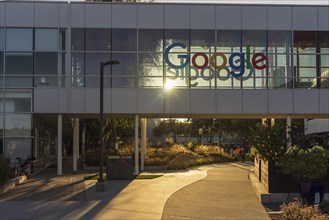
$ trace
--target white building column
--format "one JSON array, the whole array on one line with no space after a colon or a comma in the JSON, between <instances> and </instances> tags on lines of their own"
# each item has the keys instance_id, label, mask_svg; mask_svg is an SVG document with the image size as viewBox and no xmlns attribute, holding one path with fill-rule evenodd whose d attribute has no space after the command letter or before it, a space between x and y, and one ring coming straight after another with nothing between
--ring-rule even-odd
<instances>
[{"instance_id":1,"label":"white building column","mask_svg":"<svg viewBox=\"0 0 329 220\"><path fill-rule=\"evenodd\" d=\"M74 118L73 121L73 172L77 172L77 162L79 150L79 118Z\"/></svg>"},{"instance_id":2,"label":"white building column","mask_svg":"<svg viewBox=\"0 0 329 220\"><path fill-rule=\"evenodd\" d=\"M141 119L141 171L145 170L144 169L144 164L146 148L147 136L147 120L148 119L145 118Z\"/></svg>"},{"instance_id":3,"label":"white building column","mask_svg":"<svg viewBox=\"0 0 329 220\"><path fill-rule=\"evenodd\" d=\"M286 119L286 123L287 127L286 128L286 132L287 146L288 148L291 147L291 143L292 145L291 140L291 117L289 114Z\"/></svg>"},{"instance_id":4,"label":"white building column","mask_svg":"<svg viewBox=\"0 0 329 220\"><path fill-rule=\"evenodd\" d=\"M134 157L135 163L135 170L134 174L137 175L139 174L139 163L138 152L139 136L138 127L139 129L139 116L137 115L135 115L135 146L134 150L135 154L134 152L135 159Z\"/></svg>"},{"instance_id":5,"label":"white building column","mask_svg":"<svg viewBox=\"0 0 329 220\"><path fill-rule=\"evenodd\" d=\"M62 175L62 115L60 114L58 114L57 121L57 175Z\"/></svg>"}]
</instances>

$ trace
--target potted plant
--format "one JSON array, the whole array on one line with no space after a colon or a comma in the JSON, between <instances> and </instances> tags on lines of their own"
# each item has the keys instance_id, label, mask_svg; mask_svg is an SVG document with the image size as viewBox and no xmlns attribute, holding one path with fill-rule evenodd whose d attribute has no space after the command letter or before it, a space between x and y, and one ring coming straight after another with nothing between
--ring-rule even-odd
<instances>
[{"instance_id":1,"label":"potted plant","mask_svg":"<svg viewBox=\"0 0 329 220\"><path fill-rule=\"evenodd\" d=\"M329 157L329 153L321 147L305 149L300 148L296 146L292 146L278 161L277 164L281 169L284 174L292 176L295 180L299 181L299 185L300 193L301 197L306 199L308 203L314 203L315 192L320 192L320 202L323 198L324 184L321 182L322 178L326 176L329 164L328 161Z\"/></svg>"}]
</instances>

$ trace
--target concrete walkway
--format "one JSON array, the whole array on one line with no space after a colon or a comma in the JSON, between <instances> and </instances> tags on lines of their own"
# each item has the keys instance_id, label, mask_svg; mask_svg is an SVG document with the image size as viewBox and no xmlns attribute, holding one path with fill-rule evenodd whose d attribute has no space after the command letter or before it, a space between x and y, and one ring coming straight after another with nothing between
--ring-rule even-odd
<instances>
[{"instance_id":1,"label":"concrete walkway","mask_svg":"<svg viewBox=\"0 0 329 220\"><path fill-rule=\"evenodd\" d=\"M13 190L3 195L0 195L0 220L15 219L99 219L161 219L176 218L180 219L187 214L180 215L188 209L174 209L175 206L181 207L181 204L174 204L177 202L187 205L195 205L201 203L205 203L204 207L208 206L203 213L202 219L219 218L221 213L231 216L225 213L235 212L246 213L250 212L249 207L256 207L253 203L252 196L256 197L251 190L250 182L248 183L247 176L248 171L243 169L244 175L239 178L239 173L241 169L233 165L215 165L211 166L203 166L185 171L173 172L164 172L162 177L150 180L116 181L108 181L108 191L104 193L95 192L95 180L82 181L84 174L80 173L73 175L64 175L59 177L54 175L40 175L32 178L25 183L17 187ZM241 188L239 192L246 189L249 193L244 193L237 197L226 197L233 206L228 206L221 202L217 203L215 210L213 202L216 196L214 194L214 184L226 186L231 185L232 189L235 183L229 180L225 180L228 174L223 172L234 172L238 178L237 183ZM258 210L251 209L254 214L254 218L264 216L265 217L260 219L269 219L262 206L256 200ZM196 196L181 194L187 189L195 185L204 182L204 184L197 187L193 193ZM205 197L199 197L200 192L207 194L213 194L206 203ZM175 200L177 195L186 197L189 201ZM235 205L240 203L247 204L243 209ZM249 184L249 188L242 184L239 182L245 182ZM198 214L187 218L199 218ZM222 209L218 208L218 204L223 204ZM231 168L227 170L221 169L225 167ZM217 200L222 201L222 197L218 197ZM211 175L207 177L207 172ZM218 192L218 196L223 196ZM251 205L246 201L250 201Z\"/></svg>"},{"instance_id":2,"label":"concrete walkway","mask_svg":"<svg viewBox=\"0 0 329 220\"><path fill-rule=\"evenodd\" d=\"M174 193L168 200L164 208L163 217L164 220L171 219L227 219L252 220L261 219L265 220L270 219L264 208L259 202L257 197L254 192L248 179L248 174L250 170L251 166L246 164L237 164L228 164L216 165L216 168L208 170L208 176L201 180L191 184Z\"/></svg>"}]
</instances>

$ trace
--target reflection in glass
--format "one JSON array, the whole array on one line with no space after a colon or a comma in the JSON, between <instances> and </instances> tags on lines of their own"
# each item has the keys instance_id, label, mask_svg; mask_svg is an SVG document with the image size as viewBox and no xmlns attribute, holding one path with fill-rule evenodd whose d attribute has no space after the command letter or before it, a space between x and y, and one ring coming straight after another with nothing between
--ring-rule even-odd
<instances>
[{"instance_id":1,"label":"reflection in glass","mask_svg":"<svg viewBox=\"0 0 329 220\"><path fill-rule=\"evenodd\" d=\"M88 51L110 51L111 49L111 29L107 28L86 28L85 31L85 42L86 47L85 50Z\"/></svg>"},{"instance_id":2,"label":"reflection in glass","mask_svg":"<svg viewBox=\"0 0 329 220\"><path fill-rule=\"evenodd\" d=\"M99 80L100 70L100 63L103 62L111 60L111 54L109 53L85 53L85 76L86 74L85 82L85 86L88 87L99 87L99 83L100 79ZM104 76L109 75L111 70L111 66L106 66L104 69ZM104 79L104 86L108 86L109 82L107 82L111 79L105 78Z\"/></svg>"},{"instance_id":3,"label":"reflection in glass","mask_svg":"<svg viewBox=\"0 0 329 220\"><path fill-rule=\"evenodd\" d=\"M7 91L5 94L5 112L31 112L31 93L29 92L17 92Z\"/></svg>"},{"instance_id":4,"label":"reflection in glass","mask_svg":"<svg viewBox=\"0 0 329 220\"><path fill-rule=\"evenodd\" d=\"M190 30L190 36L191 40L190 49L191 52L198 52L213 53L215 50L215 34L214 30Z\"/></svg>"},{"instance_id":5,"label":"reflection in glass","mask_svg":"<svg viewBox=\"0 0 329 220\"><path fill-rule=\"evenodd\" d=\"M4 50L4 34L3 36L4 32L3 30L5 29L1 28L0 28L0 50ZM1 149L1 145L0 147Z\"/></svg>"},{"instance_id":6,"label":"reflection in glass","mask_svg":"<svg viewBox=\"0 0 329 220\"><path fill-rule=\"evenodd\" d=\"M137 56L139 56L139 85L143 87L147 87L148 85L151 87L158 86L162 86L163 80L163 65L162 67L163 61L163 57L162 53L141 53ZM157 76L155 77L146 77L148 76Z\"/></svg>"},{"instance_id":7,"label":"reflection in glass","mask_svg":"<svg viewBox=\"0 0 329 220\"><path fill-rule=\"evenodd\" d=\"M4 145L5 150L5 154L10 160L11 158L11 162L14 162L16 157L23 157L23 159L28 158L26 157L31 156L32 152L31 143L32 145L32 139L25 138L19 139L14 139L6 138L5 141L5 147Z\"/></svg>"},{"instance_id":8,"label":"reflection in glass","mask_svg":"<svg viewBox=\"0 0 329 220\"><path fill-rule=\"evenodd\" d=\"M242 50L243 52L247 52L246 50L246 46L249 45L250 45L250 51L252 54L257 52L264 53L266 52L266 31L254 30L246 30L242 31Z\"/></svg>"},{"instance_id":9,"label":"reflection in glass","mask_svg":"<svg viewBox=\"0 0 329 220\"><path fill-rule=\"evenodd\" d=\"M268 53L274 53L272 54L281 53L291 53L292 44L291 39L291 31L268 31Z\"/></svg>"},{"instance_id":10,"label":"reflection in glass","mask_svg":"<svg viewBox=\"0 0 329 220\"><path fill-rule=\"evenodd\" d=\"M4 53L2 52L0 52L0 75L4 74L3 73L4 65L3 66L4 62L3 60L4 58Z\"/></svg>"},{"instance_id":11,"label":"reflection in glass","mask_svg":"<svg viewBox=\"0 0 329 220\"><path fill-rule=\"evenodd\" d=\"M137 49L137 30L135 29L112 29L112 51L136 51Z\"/></svg>"},{"instance_id":12,"label":"reflection in glass","mask_svg":"<svg viewBox=\"0 0 329 220\"><path fill-rule=\"evenodd\" d=\"M166 29L164 30L165 42L165 46L166 48L170 45L174 43L182 43L186 45L188 49L176 48L176 50L171 50L174 51L179 52L188 50L189 44L189 30L175 29L176 30L170 29Z\"/></svg>"},{"instance_id":13,"label":"reflection in glass","mask_svg":"<svg viewBox=\"0 0 329 220\"><path fill-rule=\"evenodd\" d=\"M241 31L237 30L220 30L218 31L217 32L217 52L228 53L236 52L240 52L241 44Z\"/></svg>"},{"instance_id":14,"label":"reflection in glass","mask_svg":"<svg viewBox=\"0 0 329 220\"><path fill-rule=\"evenodd\" d=\"M34 55L34 74L37 75L57 75L58 70L58 55L57 53L49 52L36 52Z\"/></svg>"},{"instance_id":15,"label":"reflection in glass","mask_svg":"<svg viewBox=\"0 0 329 220\"><path fill-rule=\"evenodd\" d=\"M9 88L19 88L26 87L28 88L33 86L33 77L31 76L27 77L19 76L7 76L5 82L5 86Z\"/></svg>"},{"instance_id":16,"label":"reflection in glass","mask_svg":"<svg viewBox=\"0 0 329 220\"><path fill-rule=\"evenodd\" d=\"M35 29L35 50L40 51L57 51L58 49L58 34L57 29Z\"/></svg>"},{"instance_id":17,"label":"reflection in glass","mask_svg":"<svg viewBox=\"0 0 329 220\"><path fill-rule=\"evenodd\" d=\"M116 60L120 62L120 64L118 65L113 65L109 67L112 68L112 80L112 86L113 88L118 87L135 88L137 84L136 85L137 73L137 54L135 53L113 53L112 56L112 60ZM104 77L108 77L108 73L104 73Z\"/></svg>"},{"instance_id":18,"label":"reflection in glass","mask_svg":"<svg viewBox=\"0 0 329 220\"><path fill-rule=\"evenodd\" d=\"M15 75L13 74L20 75L32 75L33 73L33 53L17 53L10 52L6 53L6 74Z\"/></svg>"},{"instance_id":19,"label":"reflection in glass","mask_svg":"<svg viewBox=\"0 0 329 220\"><path fill-rule=\"evenodd\" d=\"M84 51L84 50L85 32L83 28L72 28L71 31L71 50L74 51Z\"/></svg>"},{"instance_id":20,"label":"reflection in glass","mask_svg":"<svg viewBox=\"0 0 329 220\"><path fill-rule=\"evenodd\" d=\"M5 134L7 137L10 136L31 136L31 115L29 114L6 114L5 121Z\"/></svg>"},{"instance_id":21,"label":"reflection in glass","mask_svg":"<svg viewBox=\"0 0 329 220\"><path fill-rule=\"evenodd\" d=\"M139 38L139 46L138 50L141 51L159 52L163 51L163 30L161 29L139 29L138 35L139 34L138 40Z\"/></svg>"},{"instance_id":22,"label":"reflection in glass","mask_svg":"<svg viewBox=\"0 0 329 220\"><path fill-rule=\"evenodd\" d=\"M6 31L6 50L9 51L32 51L33 49L33 29L31 28L7 28Z\"/></svg>"},{"instance_id":23,"label":"reflection in glass","mask_svg":"<svg viewBox=\"0 0 329 220\"><path fill-rule=\"evenodd\" d=\"M72 75L71 82L73 87L83 87L84 85L84 53L72 53L71 61L72 65Z\"/></svg>"}]
</instances>

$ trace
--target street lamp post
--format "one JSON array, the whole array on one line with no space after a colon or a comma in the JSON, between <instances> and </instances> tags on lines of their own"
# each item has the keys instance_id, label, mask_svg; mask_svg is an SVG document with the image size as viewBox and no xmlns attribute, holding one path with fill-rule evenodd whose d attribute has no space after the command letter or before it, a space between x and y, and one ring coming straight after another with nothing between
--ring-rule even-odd
<instances>
[{"instance_id":1,"label":"street lamp post","mask_svg":"<svg viewBox=\"0 0 329 220\"><path fill-rule=\"evenodd\" d=\"M98 183L96 189L98 191L106 191L106 187L104 183L103 174L103 165L104 145L104 139L103 141L104 133L104 128L103 130L104 123L103 104L104 100L103 96L104 92L104 68L109 65L114 65L119 64L119 61L109 61L105 62L101 62L100 65L100 114L99 118L100 122L100 151L101 149L100 158L100 166Z\"/></svg>"}]
</instances>

